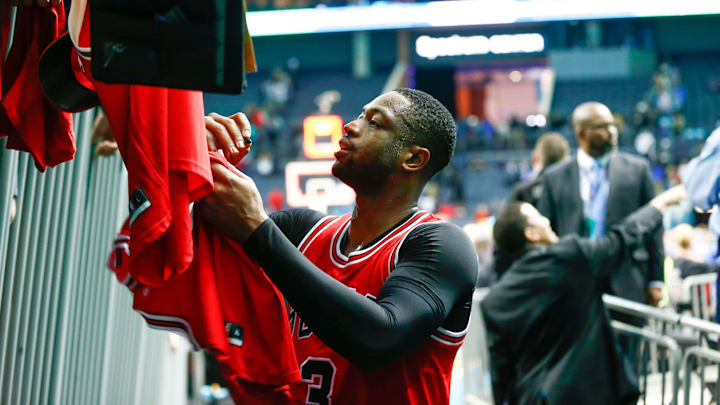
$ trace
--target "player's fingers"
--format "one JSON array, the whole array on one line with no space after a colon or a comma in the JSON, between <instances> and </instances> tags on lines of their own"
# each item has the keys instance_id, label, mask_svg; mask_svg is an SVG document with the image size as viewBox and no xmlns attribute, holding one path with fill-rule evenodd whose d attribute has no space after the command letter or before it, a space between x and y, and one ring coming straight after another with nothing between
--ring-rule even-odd
<instances>
[{"instance_id":1,"label":"player's fingers","mask_svg":"<svg viewBox=\"0 0 720 405\"><path fill-rule=\"evenodd\" d=\"M234 158L238 156L240 152L235 145L233 140L226 126L218 119L219 115L212 113L210 115L205 117L206 130L214 137L214 146L223 150L226 156L230 158Z\"/></svg>"},{"instance_id":2,"label":"player's fingers","mask_svg":"<svg viewBox=\"0 0 720 405\"><path fill-rule=\"evenodd\" d=\"M245 148L245 144L243 134L236 120L229 117L222 116L215 113L211 113L210 117L214 119L223 125L227 131L230 136L232 140L233 145L239 150Z\"/></svg>"},{"instance_id":3,"label":"player's fingers","mask_svg":"<svg viewBox=\"0 0 720 405\"><path fill-rule=\"evenodd\" d=\"M209 152L210 151L217 151L218 149L216 145L216 141L214 136L213 135L210 131L206 129L206 135L208 147Z\"/></svg>"},{"instance_id":4,"label":"player's fingers","mask_svg":"<svg viewBox=\"0 0 720 405\"><path fill-rule=\"evenodd\" d=\"M229 168L219 163L213 162L212 167L213 179L217 179L229 185L235 184L235 185L243 187L247 187L250 183L254 184L249 176L246 175L237 169L231 166Z\"/></svg>"},{"instance_id":5,"label":"player's fingers","mask_svg":"<svg viewBox=\"0 0 720 405\"><path fill-rule=\"evenodd\" d=\"M51 2L53 6L59 6L62 2L62 0L52 0Z\"/></svg>"},{"instance_id":6,"label":"player's fingers","mask_svg":"<svg viewBox=\"0 0 720 405\"><path fill-rule=\"evenodd\" d=\"M244 144L244 146L248 146L252 143L251 134L252 136L251 129L251 125L246 115L242 112L239 112L229 117L236 123L241 132Z\"/></svg>"},{"instance_id":7,"label":"player's fingers","mask_svg":"<svg viewBox=\"0 0 720 405\"><path fill-rule=\"evenodd\" d=\"M222 181L226 183L230 181L228 180L232 177L233 173L228 170L225 166L221 164L216 162L212 162L211 165L212 176L215 181Z\"/></svg>"}]
</instances>

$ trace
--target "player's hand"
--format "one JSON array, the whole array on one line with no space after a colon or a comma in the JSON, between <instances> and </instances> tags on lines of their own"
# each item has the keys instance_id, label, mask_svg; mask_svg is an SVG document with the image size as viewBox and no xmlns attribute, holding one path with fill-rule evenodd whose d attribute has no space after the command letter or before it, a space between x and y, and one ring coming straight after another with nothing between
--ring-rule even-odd
<instances>
[{"instance_id":1,"label":"player's hand","mask_svg":"<svg viewBox=\"0 0 720 405\"><path fill-rule=\"evenodd\" d=\"M215 113L211 113L205 117L206 133L209 151L214 151L221 150L226 158L232 165L236 165L250 150L252 144L251 135L251 126L245 114L240 112L228 117L226 117Z\"/></svg>"},{"instance_id":2,"label":"player's hand","mask_svg":"<svg viewBox=\"0 0 720 405\"><path fill-rule=\"evenodd\" d=\"M265 221L268 217L264 210L261 196L251 178L234 168L229 169L218 163L211 163L214 185L214 191L199 203L199 211L201 216L225 234L240 242L244 243L260 224Z\"/></svg>"}]
</instances>

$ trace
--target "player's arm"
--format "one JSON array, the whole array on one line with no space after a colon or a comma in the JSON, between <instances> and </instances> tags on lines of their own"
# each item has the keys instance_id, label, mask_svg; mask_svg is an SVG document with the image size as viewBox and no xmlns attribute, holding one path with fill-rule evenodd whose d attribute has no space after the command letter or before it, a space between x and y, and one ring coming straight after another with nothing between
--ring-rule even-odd
<instances>
[{"instance_id":1,"label":"player's arm","mask_svg":"<svg viewBox=\"0 0 720 405\"><path fill-rule=\"evenodd\" d=\"M425 225L415 230L403 245L398 265L384 284L376 299L361 295L324 273L300 253L273 222L268 220L262 223L250 236L245 245L246 251L256 258L267 274L314 333L330 347L356 365L365 368L379 367L401 356L426 341L434 330L441 326L454 306L471 294L477 273L476 255L469 239L459 228L449 224Z\"/></svg>"},{"instance_id":2,"label":"player's arm","mask_svg":"<svg viewBox=\"0 0 720 405\"><path fill-rule=\"evenodd\" d=\"M294 246L298 246L302 240L312 227L318 223L326 215L321 212L305 208L294 208L274 212L269 215L270 219L279 227L282 232L290 241Z\"/></svg>"}]
</instances>

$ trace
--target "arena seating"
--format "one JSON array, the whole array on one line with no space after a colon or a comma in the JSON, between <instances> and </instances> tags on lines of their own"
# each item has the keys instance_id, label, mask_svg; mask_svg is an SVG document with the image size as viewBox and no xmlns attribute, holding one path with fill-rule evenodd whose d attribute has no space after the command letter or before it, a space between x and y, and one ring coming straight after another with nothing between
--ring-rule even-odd
<instances>
[{"instance_id":1,"label":"arena seating","mask_svg":"<svg viewBox=\"0 0 720 405\"><path fill-rule=\"evenodd\" d=\"M720 77L717 67L720 62L720 56L704 54L691 54L678 57L673 62L680 71L683 83L687 92L686 109L685 113L688 126L699 126L704 128L708 133L717 126L717 121L720 117L720 88L712 89L713 85L720 86Z\"/></svg>"},{"instance_id":2,"label":"arena seating","mask_svg":"<svg viewBox=\"0 0 720 405\"><path fill-rule=\"evenodd\" d=\"M336 90L340 92L341 98L339 102L333 106L333 112L341 115L346 123L360 113L360 107L380 94L389 71L376 71L371 77L356 80L348 70L332 70L315 70L298 74L295 79L295 102L290 104L286 115L286 119L290 125L301 123L305 117L317 111L317 107L314 101L315 97L326 90Z\"/></svg>"},{"instance_id":3,"label":"arena seating","mask_svg":"<svg viewBox=\"0 0 720 405\"><path fill-rule=\"evenodd\" d=\"M615 113L629 114L633 112L636 103L641 100L650 86L650 77L639 77L628 79L616 79L557 81L555 89L552 112L565 116L569 115L577 104L590 100L598 101L611 107Z\"/></svg>"}]
</instances>

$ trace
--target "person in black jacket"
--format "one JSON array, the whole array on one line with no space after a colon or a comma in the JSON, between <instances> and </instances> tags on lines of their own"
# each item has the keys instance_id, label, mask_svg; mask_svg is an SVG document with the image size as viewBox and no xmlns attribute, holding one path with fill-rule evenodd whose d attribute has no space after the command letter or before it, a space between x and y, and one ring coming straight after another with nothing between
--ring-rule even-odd
<instances>
[{"instance_id":1,"label":"person in black jacket","mask_svg":"<svg viewBox=\"0 0 720 405\"><path fill-rule=\"evenodd\" d=\"M564 161L568 158L569 150L569 143L560 133L554 132L548 132L539 138L532 152L532 156L533 170L535 174L534 178L525 182L517 184L511 191L507 201L525 201L537 207L537 202L542 194L542 187L541 176L547 168L558 162Z\"/></svg>"},{"instance_id":2,"label":"person in black jacket","mask_svg":"<svg viewBox=\"0 0 720 405\"><path fill-rule=\"evenodd\" d=\"M495 405L510 404L631 404L636 402L638 394L637 386L627 361L620 355L618 345L602 302L603 286L602 280L621 264L635 247L643 244L662 224L661 210L685 198L683 186L677 186L659 195L599 238L591 239L570 235L559 239L550 226L550 222L528 203L511 203L498 218L494 230L496 245L510 256L518 257L481 304L488 340Z\"/></svg>"}]
</instances>

